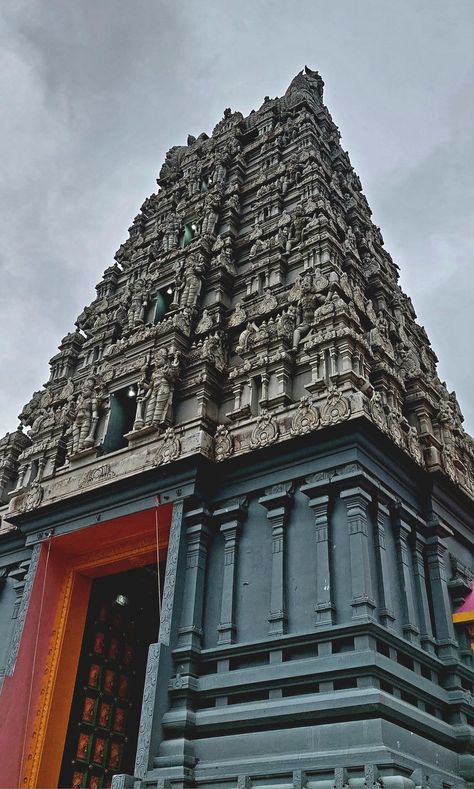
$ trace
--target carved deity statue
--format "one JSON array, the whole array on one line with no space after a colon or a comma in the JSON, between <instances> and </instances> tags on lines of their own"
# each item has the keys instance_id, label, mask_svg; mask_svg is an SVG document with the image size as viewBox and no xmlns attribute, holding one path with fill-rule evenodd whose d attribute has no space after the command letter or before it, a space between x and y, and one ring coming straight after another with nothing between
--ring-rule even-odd
<instances>
[{"instance_id":1,"label":"carved deity statue","mask_svg":"<svg viewBox=\"0 0 474 789\"><path fill-rule=\"evenodd\" d=\"M100 399L97 393L95 378L87 377L84 382L81 390L77 398L73 412L72 425L72 454L91 447L94 445L95 434L99 418Z\"/></svg>"},{"instance_id":2,"label":"carved deity statue","mask_svg":"<svg viewBox=\"0 0 474 789\"><path fill-rule=\"evenodd\" d=\"M178 352L169 352L165 347L158 351L154 369L149 378L145 373L140 382L137 398L137 410L133 429L138 430L145 426L157 428L169 422L171 417L171 408L175 383L179 374L180 357Z\"/></svg>"},{"instance_id":3,"label":"carved deity statue","mask_svg":"<svg viewBox=\"0 0 474 789\"><path fill-rule=\"evenodd\" d=\"M297 290L299 294L297 302L296 327L293 337L293 349L296 350L300 340L308 334L312 327L316 308L324 302L324 298L315 291L311 275L307 274L302 277Z\"/></svg>"},{"instance_id":4,"label":"carved deity statue","mask_svg":"<svg viewBox=\"0 0 474 789\"><path fill-rule=\"evenodd\" d=\"M173 251L177 246L180 223L176 216L171 215L167 218L162 227L163 236L162 249L165 253Z\"/></svg>"},{"instance_id":5,"label":"carved deity statue","mask_svg":"<svg viewBox=\"0 0 474 789\"><path fill-rule=\"evenodd\" d=\"M176 291L178 303L180 307L188 307L192 308L196 305L198 297L200 293L202 282L202 275L204 267L204 262L202 256L198 253L192 253L178 271L176 279Z\"/></svg>"},{"instance_id":6,"label":"carved deity statue","mask_svg":"<svg viewBox=\"0 0 474 789\"><path fill-rule=\"evenodd\" d=\"M213 234L215 229L219 214L218 215L219 207L219 199L214 195L209 192L206 196L204 208L204 216L202 224L202 234L208 233Z\"/></svg>"},{"instance_id":7,"label":"carved deity statue","mask_svg":"<svg viewBox=\"0 0 474 789\"><path fill-rule=\"evenodd\" d=\"M145 311L148 301L148 296L146 284L143 279L139 279L134 283L131 296L131 300L129 310L129 324L130 328L144 323Z\"/></svg>"},{"instance_id":8,"label":"carved deity statue","mask_svg":"<svg viewBox=\"0 0 474 789\"><path fill-rule=\"evenodd\" d=\"M226 178L226 158L223 156L218 156L215 160L214 168L212 174L212 183L223 183Z\"/></svg>"}]
</instances>

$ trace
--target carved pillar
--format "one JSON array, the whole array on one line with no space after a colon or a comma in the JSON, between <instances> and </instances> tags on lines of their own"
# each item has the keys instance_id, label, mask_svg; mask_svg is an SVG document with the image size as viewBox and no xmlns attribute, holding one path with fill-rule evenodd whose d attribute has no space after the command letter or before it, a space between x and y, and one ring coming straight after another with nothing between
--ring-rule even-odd
<instances>
[{"instance_id":1,"label":"carved pillar","mask_svg":"<svg viewBox=\"0 0 474 789\"><path fill-rule=\"evenodd\" d=\"M351 576L352 598L351 602L353 619L373 619L373 613L375 605L370 568L367 507L372 497L362 488L356 487L341 492L341 499L345 500L347 511L347 521L349 533Z\"/></svg>"},{"instance_id":2,"label":"carved pillar","mask_svg":"<svg viewBox=\"0 0 474 789\"><path fill-rule=\"evenodd\" d=\"M388 508L379 502L376 515L375 528L375 544L380 604L379 614L380 622L386 627L392 627L395 619L393 608L393 593L389 570L385 541L385 526L389 517L389 512Z\"/></svg>"},{"instance_id":3,"label":"carved pillar","mask_svg":"<svg viewBox=\"0 0 474 789\"><path fill-rule=\"evenodd\" d=\"M26 462L21 464L19 468L18 475L17 483L15 489L16 490L18 490L22 488L24 483L25 478L28 467L28 463Z\"/></svg>"},{"instance_id":4,"label":"carved pillar","mask_svg":"<svg viewBox=\"0 0 474 789\"><path fill-rule=\"evenodd\" d=\"M271 583L271 600L269 618L269 633L275 635L284 634L287 618L285 606L285 532L288 510L291 503L293 492L291 482L265 489L265 495L258 500L265 508L272 527L272 560Z\"/></svg>"},{"instance_id":5,"label":"carved pillar","mask_svg":"<svg viewBox=\"0 0 474 789\"><path fill-rule=\"evenodd\" d=\"M211 532L209 528L210 514L205 508L201 506L187 513L185 517L187 542L186 569L184 584L184 591L180 627L178 633L178 647L185 646L200 649L202 637L202 621L207 553L207 548Z\"/></svg>"},{"instance_id":6,"label":"carved pillar","mask_svg":"<svg viewBox=\"0 0 474 789\"><path fill-rule=\"evenodd\" d=\"M435 652L435 640L433 636L425 574L424 554L425 548L425 541L419 534L415 534L413 549L413 557L414 581L418 606L418 614L420 626L420 637L421 645L426 651Z\"/></svg>"},{"instance_id":7,"label":"carved pillar","mask_svg":"<svg viewBox=\"0 0 474 789\"><path fill-rule=\"evenodd\" d=\"M11 676L14 670L20 642L27 613L41 548L41 543L37 542L34 546L29 560L21 562L18 568L10 571L10 579L14 579L14 589L17 596L14 605L12 616L15 623L6 659L5 672L5 676Z\"/></svg>"},{"instance_id":8,"label":"carved pillar","mask_svg":"<svg viewBox=\"0 0 474 789\"><path fill-rule=\"evenodd\" d=\"M315 520L316 556L316 582L315 627L325 627L334 624L336 608L331 596L332 591L331 580L330 541L328 512L329 504L329 495L322 495L312 498L315 493L322 493L320 486L309 480L301 489L304 494L309 497L309 505L313 511Z\"/></svg>"},{"instance_id":9,"label":"carved pillar","mask_svg":"<svg viewBox=\"0 0 474 789\"><path fill-rule=\"evenodd\" d=\"M397 505L392 510L394 531L396 544L397 560L401 593L403 616L403 631L406 638L411 641L417 642L419 635L419 629L417 625L416 606L410 562L410 549L408 543L411 532L411 526L403 519L401 507Z\"/></svg>"},{"instance_id":10,"label":"carved pillar","mask_svg":"<svg viewBox=\"0 0 474 789\"><path fill-rule=\"evenodd\" d=\"M446 549L442 539L450 533L448 529L438 522L432 524L434 533L426 540L426 552L429 584L431 593L437 644L438 644L438 656L443 657L452 657L456 655L458 645L455 637L449 593L444 562L444 556Z\"/></svg>"},{"instance_id":11,"label":"carved pillar","mask_svg":"<svg viewBox=\"0 0 474 789\"><path fill-rule=\"evenodd\" d=\"M214 517L220 522L220 530L224 537L224 566L220 622L218 629L218 644L233 643L235 634L235 623L234 619L235 609L235 587L237 563L237 552L239 531L246 512L246 501L245 497L228 500L223 506L214 512Z\"/></svg>"},{"instance_id":12,"label":"carved pillar","mask_svg":"<svg viewBox=\"0 0 474 789\"><path fill-rule=\"evenodd\" d=\"M175 769L176 782L186 780L188 766L193 757L188 755L192 750L192 746L184 736L177 736L171 747L162 759L160 755L160 744L165 740L163 724L170 703L169 696L170 685L175 669L173 652L177 645L178 623L177 612L181 597L181 588L180 581L185 571L185 546L183 517L184 501L181 499L174 501L166 564L160 626L158 643L151 643L149 648L138 737L134 774L135 778L143 780L149 771L157 767L171 767ZM186 713L185 706L182 714Z\"/></svg>"}]
</instances>

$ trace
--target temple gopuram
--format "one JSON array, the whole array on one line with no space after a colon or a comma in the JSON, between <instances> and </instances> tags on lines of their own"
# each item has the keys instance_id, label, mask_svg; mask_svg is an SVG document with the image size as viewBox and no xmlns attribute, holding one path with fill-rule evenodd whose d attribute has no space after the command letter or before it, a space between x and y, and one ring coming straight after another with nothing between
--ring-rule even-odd
<instances>
[{"instance_id":1,"label":"temple gopuram","mask_svg":"<svg viewBox=\"0 0 474 789\"><path fill-rule=\"evenodd\" d=\"M93 302L85 306L52 359L50 378L21 410L18 428L0 439L0 786L150 789L466 789L474 784L473 639L474 440L465 432L457 397L437 375L437 358L398 275L323 98L323 80L306 66L280 98L268 98L246 117L227 108L215 128L170 149L157 179L157 191L144 201L113 261L108 261Z\"/></svg>"}]
</instances>

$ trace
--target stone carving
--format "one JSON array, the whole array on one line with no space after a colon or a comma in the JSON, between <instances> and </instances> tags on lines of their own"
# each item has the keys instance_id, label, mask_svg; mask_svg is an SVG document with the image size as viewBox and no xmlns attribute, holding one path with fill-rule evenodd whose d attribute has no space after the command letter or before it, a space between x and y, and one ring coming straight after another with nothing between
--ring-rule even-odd
<instances>
[{"instance_id":1,"label":"stone carving","mask_svg":"<svg viewBox=\"0 0 474 789\"><path fill-rule=\"evenodd\" d=\"M386 351L391 356L393 356L393 348L389 336L389 327L388 322L382 312L379 313L375 320L375 326L371 329L369 337L371 345L375 348L380 348Z\"/></svg>"},{"instance_id":2,"label":"stone carving","mask_svg":"<svg viewBox=\"0 0 474 789\"><path fill-rule=\"evenodd\" d=\"M169 427L165 431L161 445L155 457L155 464L159 465L171 462L177 459L181 453L181 444L175 433L173 428Z\"/></svg>"},{"instance_id":3,"label":"stone carving","mask_svg":"<svg viewBox=\"0 0 474 789\"><path fill-rule=\"evenodd\" d=\"M168 548L165 579L164 584L160 625L159 642L168 646L170 642L171 623L175 589L180 539L181 537L183 506L183 500L178 500L174 504Z\"/></svg>"},{"instance_id":4,"label":"stone carving","mask_svg":"<svg viewBox=\"0 0 474 789\"><path fill-rule=\"evenodd\" d=\"M202 334L208 331L213 327L214 323L213 317L209 313L207 309L204 309L202 316L196 328L196 334Z\"/></svg>"},{"instance_id":5,"label":"stone carving","mask_svg":"<svg viewBox=\"0 0 474 789\"><path fill-rule=\"evenodd\" d=\"M145 427L151 427L158 428L170 421L173 395L175 383L179 376L180 358L179 352L170 352L165 348L161 348L156 352L153 371L149 374L149 366L147 362L138 388L136 416L132 430L139 430Z\"/></svg>"},{"instance_id":6,"label":"stone carving","mask_svg":"<svg viewBox=\"0 0 474 789\"><path fill-rule=\"evenodd\" d=\"M219 331L205 338L200 347L200 352L201 358L210 361L221 373L226 369L226 352L224 342L224 336L223 332Z\"/></svg>"},{"instance_id":7,"label":"stone carving","mask_svg":"<svg viewBox=\"0 0 474 789\"><path fill-rule=\"evenodd\" d=\"M8 654L5 667L5 675L11 676L14 670L20 642L27 613L41 548L41 543L36 543L33 548L31 558L29 563L19 609L12 639L10 643Z\"/></svg>"},{"instance_id":8,"label":"stone carving","mask_svg":"<svg viewBox=\"0 0 474 789\"><path fill-rule=\"evenodd\" d=\"M326 402L321 409L321 422L325 425L336 424L347 419L351 415L350 406L348 400L334 387L329 387L328 394Z\"/></svg>"},{"instance_id":9,"label":"stone carving","mask_svg":"<svg viewBox=\"0 0 474 789\"><path fill-rule=\"evenodd\" d=\"M370 413L374 421L380 429L385 430L387 429L387 425L385 411L381 394L375 390L369 404Z\"/></svg>"},{"instance_id":10,"label":"stone carving","mask_svg":"<svg viewBox=\"0 0 474 789\"><path fill-rule=\"evenodd\" d=\"M133 288L131 293L131 297L128 316L129 326L131 328L144 323L145 310L148 303L148 287L146 282L142 277L133 283Z\"/></svg>"},{"instance_id":11,"label":"stone carving","mask_svg":"<svg viewBox=\"0 0 474 789\"><path fill-rule=\"evenodd\" d=\"M416 428L408 424L407 431L407 440L408 448L410 452L414 458L420 465L424 465L424 461L422 449L421 449Z\"/></svg>"},{"instance_id":12,"label":"stone carving","mask_svg":"<svg viewBox=\"0 0 474 789\"><path fill-rule=\"evenodd\" d=\"M85 474L79 486L81 488L87 487L115 477L115 473L110 464L107 463L90 470Z\"/></svg>"},{"instance_id":13,"label":"stone carving","mask_svg":"<svg viewBox=\"0 0 474 789\"><path fill-rule=\"evenodd\" d=\"M236 306L234 311L231 315L229 319L229 327L236 326L243 322L247 319L247 314L245 310L242 306L240 302Z\"/></svg>"},{"instance_id":14,"label":"stone carving","mask_svg":"<svg viewBox=\"0 0 474 789\"><path fill-rule=\"evenodd\" d=\"M232 455L233 451L233 442L232 437L228 429L223 425L218 425L214 438L214 456L217 461L221 461L226 459Z\"/></svg>"},{"instance_id":15,"label":"stone carving","mask_svg":"<svg viewBox=\"0 0 474 789\"><path fill-rule=\"evenodd\" d=\"M116 774L112 776L112 780L111 789L133 789L135 781L135 777L124 774Z\"/></svg>"},{"instance_id":16,"label":"stone carving","mask_svg":"<svg viewBox=\"0 0 474 789\"><path fill-rule=\"evenodd\" d=\"M220 201L218 197L212 193L210 191L206 196L204 204L204 217L202 225L202 233L209 233L213 235L219 214L219 209Z\"/></svg>"},{"instance_id":17,"label":"stone carving","mask_svg":"<svg viewBox=\"0 0 474 789\"><path fill-rule=\"evenodd\" d=\"M226 270L229 274L234 275L237 273L232 252L232 242L230 236L223 239L219 234L212 248L213 252L218 252L217 256L214 260L214 265L222 270Z\"/></svg>"},{"instance_id":18,"label":"stone carving","mask_svg":"<svg viewBox=\"0 0 474 789\"><path fill-rule=\"evenodd\" d=\"M162 226L161 231L163 235L162 246L162 251L165 253L171 252L176 249L178 242L180 223L179 219L175 216L169 216Z\"/></svg>"},{"instance_id":19,"label":"stone carving","mask_svg":"<svg viewBox=\"0 0 474 789\"><path fill-rule=\"evenodd\" d=\"M179 268L176 275L176 290L175 299L180 307L186 307L193 308L196 304L200 293L202 282L202 275L204 268L204 260L200 253L193 252L189 253L185 261Z\"/></svg>"},{"instance_id":20,"label":"stone carving","mask_svg":"<svg viewBox=\"0 0 474 789\"><path fill-rule=\"evenodd\" d=\"M20 510L24 512L28 512L33 510L37 508L41 504L44 494L44 490L42 486L36 483L34 483L26 494L23 498L20 504Z\"/></svg>"},{"instance_id":21,"label":"stone carving","mask_svg":"<svg viewBox=\"0 0 474 789\"><path fill-rule=\"evenodd\" d=\"M403 436L400 425L400 415L392 410L390 408L386 415L387 427L387 431L398 446L404 447L404 443Z\"/></svg>"},{"instance_id":22,"label":"stone carving","mask_svg":"<svg viewBox=\"0 0 474 789\"><path fill-rule=\"evenodd\" d=\"M293 416L291 426L291 435L300 435L308 433L316 429L319 425L319 416L316 408L311 403L307 397L303 397L300 402L300 404Z\"/></svg>"},{"instance_id":23,"label":"stone carving","mask_svg":"<svg viewBox=\"0 0 474 789\"><path fill-rule=\"evenodd\" d=\"M100 408L102 397L101 389L95 377L87 377L84 381L75 403L71 403L71 409L69 413L72 423L72 455L86 449L93 447L100 414Z\"/></svg>"},{"instance_id":24,"label":"stone carving","mask_svg":"<svg viewBox=\"0 0 474 789\"><path fill-rule=\"evenodd\" d=\"M252 432L250 440L250 446L253 448L260 448L271 444L275 442L279 435L279 426L274 416L265 410L264 410L258 419L256 424Z\"/></svg>"},{"instance_id":25,"label":"stone carving","mask_svg":"<svg viewBox=\"0 0 474 789\"><path fill-rule=\"evenodd\" d=\"M262 312L267 313L265 312L270 312L278 307L278 302L275 296L267 289L265 292L263 301L262 301L260 306Z\"/></svg>"},{"instance_id":26,"label":"stone carving","mask_svg":"<svg viewBox=\"0 0 474 789\"><path fill-rule=\"evenodd\" d=\"M325 300L315 290L312 278L310 274L306 274L296 282L289 295L290 302L296 302L296 328L294 332L293 343L293 350L296 351L300 340L309 334L313 324L315 309Z\"/></svg>"},{"instance_id":27,"label":"stone carving","mask_svg":"<svg viewBox=\"0 0 474 789\"><path fill-rule=\"evenodd\" d=\"M161 647L160 643L150 644L148 653L148 657L145 675L145 681L140 721L135 764L134 773L137 778L142 779L145 777L148 767L149 756L155 701L156 687L158 676L160 661Z\"/></svg>"}]
</instances>

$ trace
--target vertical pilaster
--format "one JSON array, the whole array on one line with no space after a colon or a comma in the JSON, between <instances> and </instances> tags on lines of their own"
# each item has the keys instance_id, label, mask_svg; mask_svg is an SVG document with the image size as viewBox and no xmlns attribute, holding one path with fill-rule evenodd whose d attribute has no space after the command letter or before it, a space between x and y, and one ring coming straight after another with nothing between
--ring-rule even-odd
<instances>
[{"instance_id":1,"label":"vertical pilaster","mask_svg":"<svg viewBox=\"0 0 474 789\"><path fill-rule=\"evenodd\" d=\"M237 552L240 527L245 516L247 503L245 497L228 500L222 507L214 511L214 516L220 524L220 530L224 537L224 564L220 622L218 629L218 644L233 643L235 635L235 588L237 564Z\"/></svg>"},{"instance_id":2,"label":"vertical pilaster","mask_svg":"<svg viewBox=\"0 0 474 789\"><path fill-rule=\"evenodd\" d=\"M314 496L315 493L322 493L320 485L308 481L301 489L304 494L309 497L309 505L314 514L316 555L316 590L315 613L315 627L326 627L335 623L336 608L332 598L330 538L329 519L329 504L330 500L328 495Z\"/></svg>"},{"instance_id":3,"label":"vertical pilaster","mask_svg":"<svg viewBox=\"0 0 474 789\"><path fill-rule=\"evenodd\" d=\"M175 646L179 620L176 614L181 594L179 579L184 575L185 548L183 514L184 506L183 499L174 501L169 540L164 583L163 598L158 643L150 644L148 656L138 737L134 775L142 780L153 765L154 758L164 737L163 728L163 715L169 705L169 685L174 669L173 650ZM183 749L188 749L187 739L178 739L176 743L176 750L167 755L167 766L179 767L183 766Z\"/></svg>"},{"instance_id":4,"label":"vertical pilaster","mask_svg":"<svg viewBox=\"0 0 474 789\"><path fill-rule=\"evenodd\" d=\"M397 561L401 591L403 614L403 632L408 641L417 642L419 637L419 629L417 625L417 617L416 606L410 562L410 555L409 540L411 533L411 525L404 519L401 507L397 504L392 509L392 514L397 556Z\"/></svg>"},{"instance_id":5,"label":"vertical pilaster","mask_svg":"<svg viewBox=\"0 0 474 789\"><path fill-rule=\"evenodd\" d=\"M424 554L425 550L425 541L423 537L417 533L414 537L413 554L414 581L418 608L418 614L420 626L420 637L421 645L426 651L435 652L435 640L433 636L429 606L427 587L426 583Z\"/></svg>"},{"instance_id":6,"label":"vertical pilaster","mask_svg":"<svg viewBox=\"0 0 474 789\"><path fill-rule=\"evenodd\" d=\"M428 570L428 576L432 600L432 604L438 649L438 656L451 658L456 655L458 645L456 640L452 617L452 613L444 561L444 555L446 551L446 547L441 538L449 535L449 530L438 522L433 522L432 532L426 542L426 554Z\"/></svg>"},{"instance_id":7,"label":"vertical pilaster","mask_svg":"<svg viewBox=\"0 0 474 789\"><path fill-rule=\"evenodd\" d=\"M287 522L287 516L293 494L292 483L274 486L265 490L265 495L258 500L267 510L267 516L272 526L272 559L271 582L271 597L269 617L269 633L273 635L284 634L287 620L285 601L286 590L285 577L285 533Z\"/></svg>"},{"instance_id":8,"label":"vertical pilaster","mask_svg":"<svg viewBox=\"0 0 474 789\"><path fill-rule=\"evenodd\" d=\"M198 649L201 647L202 635L202 621L207 553L207 549L211 533L209 526L210 522L210 513L202 506L188 512L185 517L187 545L185 578L181 618L181 622L178 633L178 646L185 646Z\"/></svg>"},{"instance_id":9,"label":"vertical pilaster","mask_svg":"<svg viewBox=\"0 0 474 789\"><path fill-rule=\"evenodd\" d=\"M389 509L379 501L377 508L375 524L375 545L380 604L379 613L380 622L386 627L392 627L395 619L393 607L393 593L391 579L389 570L385 539L385 533L386 525L389 520Z\"/></svg>"},{"instance_id":10,"label":"vertical pilaster","mask_svg":"<svg viewBox=\"0 0 474 789\"><path fill-rule=\"evenodd\" d=\"M365 490L359 487L341 491L341 499L345 501L347 513L347 520L349 535L352 597L351 602L353 619L373 619L375 606L370 567L370 561L368 535L368 515L367 510L371 497Z\"/></svg>"}]
</instances>

